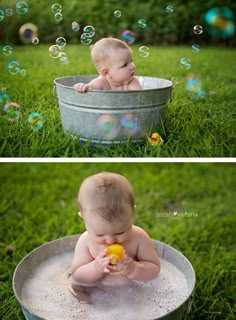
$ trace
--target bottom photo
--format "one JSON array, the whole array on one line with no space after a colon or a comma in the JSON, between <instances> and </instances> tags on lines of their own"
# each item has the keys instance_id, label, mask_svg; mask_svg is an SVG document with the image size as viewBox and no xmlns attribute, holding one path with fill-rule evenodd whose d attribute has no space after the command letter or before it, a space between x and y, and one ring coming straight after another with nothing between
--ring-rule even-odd
<instances>
[{"instance_id":1,"label":"bottom photo","mask_svg":"<svg viewBox=\"0 0 236 320\"><path fill-rule=\"evenodd\" d=\"M165 163L131 162L113 163L109 162L47 163L0 163L1 192L0 205L0 320L20 319L34 320L43 319L52 320L89 319L138 320L223 319L227 320L234 319L235 313L235 237L236 214L234 201L236 168L235 163Z\"/></svg>"}]
</instances>

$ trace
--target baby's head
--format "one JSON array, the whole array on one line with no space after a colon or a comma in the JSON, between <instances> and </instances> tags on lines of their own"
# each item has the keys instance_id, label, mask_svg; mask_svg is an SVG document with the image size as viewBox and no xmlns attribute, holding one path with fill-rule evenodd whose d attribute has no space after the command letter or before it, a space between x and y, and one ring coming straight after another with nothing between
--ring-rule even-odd
<instances>
[{"instance_id":1,"label":"baby's head","mask_svg":"<svg viewBox=\"0 0 236 320\"><path fill-rule=\"evenodd\" d=\"M92 47L91 52L91 57L94 64L94 65L99 73L100 73L101 69L104 68L109 68L110 64L112 64L113 63L112 58L113 54L119 54L119 50L125 50L129 52L132 56L132 51L130 47L123 41L115 38L107 37L109 38L103 38L96 42L94 46Z\"/></svg>"},{"instance_id":2,"label":"baby's head","mask_svg":"<svg viewBox=\"0 0 236 320\"><path fill-rule=\"evenodd\" d=\"M132 227L132 217L135 205L134 193L128 180L124 177L118 174L107 172L102 172L91 176L84 180L80 188L78 196L78 201L80 209L80 214L84 221L88 232L97 240L99 237L101 242L108 244L116 242L122 242L127 232Z\"/></svg>"}]
</instances>

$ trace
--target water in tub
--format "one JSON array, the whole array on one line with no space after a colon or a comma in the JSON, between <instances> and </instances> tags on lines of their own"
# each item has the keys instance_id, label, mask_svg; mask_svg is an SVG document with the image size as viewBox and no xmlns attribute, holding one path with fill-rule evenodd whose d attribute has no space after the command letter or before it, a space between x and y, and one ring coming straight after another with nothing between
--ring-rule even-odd
<instances>
[{"instance_id":1,"label":"water in tub","mask_svg":"<svg viewBox=\"0 0 236 320\"><path fill-rule=\"evenodd\" d=\"M177 268L166 260L160 259L161 263L161 271L159 275L156 279L145 283L137 281L129 281L127 285L117 286L105 285L101 288L95 288L91 294L91 304L80 304L76 298L68 291L69 281L68 274L70 264L72 260L73 252L68 252L50 258L41 264L34 270L25 283L22 289L21 296L22 301L29 311L47 320L67 320L71 319L92 320L117 319L130 320L136 319L141 320L149 320L160 317L177 308L189 295L189 291L187 281L185 275Z\"/></svg>"}]
</instances>

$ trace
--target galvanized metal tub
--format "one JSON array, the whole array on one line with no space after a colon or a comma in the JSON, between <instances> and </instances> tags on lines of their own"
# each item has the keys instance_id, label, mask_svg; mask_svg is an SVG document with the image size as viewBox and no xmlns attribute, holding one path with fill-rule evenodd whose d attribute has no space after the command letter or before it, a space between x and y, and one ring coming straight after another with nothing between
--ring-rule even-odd
<instances>
[{"instance_id":1,"label":"galvanized metal tub","mask_svg":"<svg viewBox=\"0 0 236 320\"><path fill-rule=\"evenodd\" d=\"M47 243L34 250L30 253L19 263L14 272L13 279L13 288L15 296L21 306L24 315L27 320L33 320L50 319L43 318L39 315L31 311L27 301L24 301L22 294L22 289L27 281L33 277L33 273L36 267L50 258L61 254L73 252L76 243L80 234L62 238ZM191 307L193 291L195 286L195 274L192 266L185 256L175 249L157 240L153 240L153 244L159 256L165 260L171 263L181 271L185 275L188 286L188 296L177 308L160 317L154 317L153 320L159 319L168 320L176 320L185 319ZM44 305L44 301L39 301L40 305ZM45 280L49 282L49 279Z\"/></svg>"},{"instance_id":2,"label":"galvanized metal tub","mask_svg":"<svg viewBox=\"0 0 236 320\"><path fill-rule=\"evenodd\" d=\"M130 139L135 142L141 141L155 131L156 131L167 108L167 103L171 100L172 88L172 82L164 79L144 76L137 77L145 90L127 91L99 90L90 90L85 93L78 93L73 88L73 84L80 82L87 83L98 76L92 75L84 75L80 76L70 76L54 79L54 97L56 93L59 103L62 123L65 131L75 134L79 134L82 141L90 140L94 143L98 143L107 144L124 142Z\"/></svg>"}]
</instances>

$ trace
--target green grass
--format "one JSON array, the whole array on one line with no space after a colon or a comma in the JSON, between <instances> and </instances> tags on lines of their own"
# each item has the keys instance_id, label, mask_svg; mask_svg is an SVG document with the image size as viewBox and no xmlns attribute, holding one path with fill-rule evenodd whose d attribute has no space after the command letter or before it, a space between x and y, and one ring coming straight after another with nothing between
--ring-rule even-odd
<instances>
[{"instance_id":1,"label":"green grass","mask_svg":"<svg viewBox=\"0 0 236 320\"><path fill-rule=\"evenodd\" d=\"M191 47L150 47L150 54L148 58L141 58L138 54L138 45L133 46L134 56L134 61L137 67L137 74L168 79L175 78L178 83L175 87L173 99L168 107L168 111L165 118L157 130L164 140L164 145L156 147L150 146L147 141L139 144L135 144L128 141L122 145L116 145L109 147L100 146L95 147L89 142L84 145L79 144L78 140L63 132L57 98L53 98L53 80L59 77L86 74L95 74L95 70L90 60L89 49L81 45L66 45L65 50L69 59L69 64L63 64L57 59L50 58L48 54L48 46L39 44L38 46L29 45L27 46L13 47L14 51L12 56L1 55L0 77L0 87L6 87L11 100L21 105L21 116L18 121L9 122L2 114L0 118L0 157L7 157L232 157L236 156L235 121L236 66L235 62L235 50L231 49L202 47L198 54L192 52ZM205 94L203 98L198 99L190 97L187 93L185 87L185 76L189 71L200 76ZM31 129L26 117L32 112L40 112L45 120L44 128L36 132ZM7 63L11 60L18 60L22 69L26 69L27 74L23 78L20 74L10 75L7 69ZM188 71L180 69L178 63L181 57L189 57L192 62L192 68Z\"/></svg>"},{"instance_id":2,"label":"green grass","mask_svg":"<svg viewBox=\"0 0 236 320\"><path fill-rule=\"evenodd\" d=\"M13 295L12 286L12 277L14 269L23 257L32 250L44 243L62 237L83 232L84 228L83 223L78 218L77 213L76 196L81 182L85 177L103 170L108 170L125 175L130 181L133 186L136 197L136 210L133 222L145 229L151 237L167 243L183 253L190 261L195 269L197 281L192 310L187 319L233 320L235 315L235 255L235 226L236 222L235 199L235 184L236 164L230 163L96 163L2 163L0 167L1 192L0 209L0 319L5 320L23 319L19 306ZM12 254L6 253L6 249L11 244L14 249Z\"/></svg>"}]
</instances>

